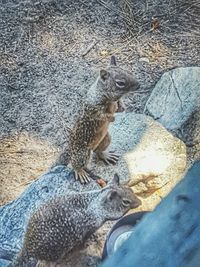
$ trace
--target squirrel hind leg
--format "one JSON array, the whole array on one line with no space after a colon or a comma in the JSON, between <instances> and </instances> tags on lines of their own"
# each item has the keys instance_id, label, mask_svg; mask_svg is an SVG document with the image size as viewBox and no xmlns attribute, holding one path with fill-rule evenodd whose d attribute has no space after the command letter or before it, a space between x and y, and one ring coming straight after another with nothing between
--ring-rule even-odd
<instances>
[{"instance_id":1,"label":"squirrel hind leg","mask_svg":"<svg viewBox=\"0 0 200 267\"><path fill-rule=\"evenodd\" d=\"M106 150L110 144L111 142L111 137L108 131L107 133L103 139L98 145L98 146L95 150L95 151L98 155L98 152L102 152Z\"/></svg>"},{"instance_id":2,"label":"squirrel hind leg","mask_svg":"<svg viewBox=\"0 0 200 267\"><path fill-rule=\"evenodd\" d=\"M82 184L85 184L90 182L90 176L88 172L86 170L82 169L78 171L75 170L74 172L75 180L79 180Z\"/></svg>"},{"instance_id":3,"label":"squirrel hind leg","mask_svg":"<svg viewBox=\"0 0 200 267\"><path fill-rule=\"evenodd\" d=\"M119 158L119 155L117 153L113 152L112 151L108 152L106 150L110 144L111 142L111 138L109 133L107 132L106 136L104 138L98 146L95 151L95 152L97 156L98 160L102 160L103 161L108 165L112 164L112 165L116 164Z\"/></svg>"},{"instance_id":4,"label":"squirrel hind leg","mask_svg":"<svg viewBox=\"0 0 200 267\"><path fill-rule=\"evenodd\" d=\"M99 151L98 150L97 155L99 159L100 160L101 160L107 165L115 165L119 159L120 156L116 153L112 151L107 151L109 152L104 151L100 152L102 151Z\"/></svg>"}]
</instances>

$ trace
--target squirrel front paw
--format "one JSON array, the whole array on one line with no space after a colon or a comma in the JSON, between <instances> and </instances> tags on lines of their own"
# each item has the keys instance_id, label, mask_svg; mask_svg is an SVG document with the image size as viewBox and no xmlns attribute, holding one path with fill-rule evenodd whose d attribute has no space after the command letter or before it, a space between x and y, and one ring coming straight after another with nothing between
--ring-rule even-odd
<instances>
[{"instance_id":1,"label":"squirrel front paw","mask_svg":"<svg viewBox=\"0 0 200 267\"><path fill-rule=\"evenodd\" d=\"M108 117L109 122L114 122L115 120L115 116L109 114Z\"/></svg>"},{"instance_id":2,"label":"squirrel front paw","mask_svg":"<svg viewBox=\"0 0 200 267\"><path fill-rule=\"evenodd\" d=\"M116 111L117 113L125 111L125 107L122 101L119 100L118 103L118 107Z\"/></svg>"}]
</instances>

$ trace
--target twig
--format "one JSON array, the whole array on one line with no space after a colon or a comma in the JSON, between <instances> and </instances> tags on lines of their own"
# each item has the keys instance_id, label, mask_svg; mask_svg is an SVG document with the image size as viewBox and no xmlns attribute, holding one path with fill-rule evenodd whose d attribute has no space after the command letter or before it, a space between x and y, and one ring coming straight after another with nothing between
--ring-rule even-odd
<instances>
[{"instance_id":1,"label":"twig","mask_svg":"<svg viewBox=\"0 0 200 267\"><path fill-rule=\"evenodd\" d=\"M94 40L90 46L88 47L84 53L82 53L82 57L85 57L92 49L98 42L97 40Z\"/></svg>"},{"instance_id":2,"label":"twig","mask_svg":"<svg viewBox=\"0 0 200 267\"><path fill-rule=\"evenodd\" d=\"M180 96L179 92L174 80L173 75L174 74L170 73L170 77L173 85L174 87L174 89L176 93L181 105L181 109L183 109L183 105L182 100Z\"/></svg>"},{"instance_id":3,"label":"twig","mask_svg":"<svg viewBox=\"0 0 200 267\"><path fill-rule=\"evenodd\" d=\"M16 189L23 186L26 186L32 183L32 182L38 180L36 179L32 179L34 180L30 180L22 183L12 188L15 189Z\"/></svg>"}]
</instances>

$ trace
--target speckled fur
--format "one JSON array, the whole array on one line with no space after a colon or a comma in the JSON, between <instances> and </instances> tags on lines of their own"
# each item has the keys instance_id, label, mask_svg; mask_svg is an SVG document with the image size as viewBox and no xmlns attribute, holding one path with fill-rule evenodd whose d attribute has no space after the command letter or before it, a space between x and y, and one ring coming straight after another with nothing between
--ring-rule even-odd
<instances>
[{"instance_id":1,"label":"speckled fur","mask_svg":"<svg viewBox=\"0 0 200 267\"><path fill-rule=\"evenodd\" d=\"M142 202L136 197L131 189L125 186L119 185L119 178L116 174L114 178L105 188L99 190L75 193L70 193L69 195L55 198L40 207L31 217L28 224L24 240L23 248L17 259L11 266L16 266L25 267L30 259L35 259L40 262L45 262L44 267L51 263L58 263L63 259L67 258L73 251L77 251L86 238L96 231L105 221L118 219L122 216L131 208L135 208Z\"/></svg>"},{"instance_id":2,"label":"speckled fur","mask_svg":"<svg viewBox=\"0 0 200 267\"><path fill-rule=\"evenodd\" d=\"M72 130L69 144L70 158L73 169L77 172L81 172L81 170L86 169L91 156L92 151L100 152L106 150L111 141L108 131L109 124L115 120L115 112L121 110L122 104L120 98L126 94L137 89L139 85L138 83L132 74L112 64L106 70L100 70L100 75L91 87L88 92L83 113L76 122ZM102 147L101 142L105 142ZM124 86L119 86L121 84Z\"/></svg>"},{"instance_id":3,"label":"speckled fur","mask_svg":"<svg viewBox=\"0 0 200 267\"><path fill-rule=\"evenodd\" d=\"M70 137L70 153L71 163L74 169L78 171L82 168L87 166L90 158L91 151L95 150L101 142L105 136L108 130L109 123L114 121L114 114L118 108L113 109L113 112L109 112L109 108L105 105L100 105L95 107L87 106L85 108L84 113L77 121L73 129L72 133ZM115 104L111 104L116 106Z\"/></svg>"}]
</instances>

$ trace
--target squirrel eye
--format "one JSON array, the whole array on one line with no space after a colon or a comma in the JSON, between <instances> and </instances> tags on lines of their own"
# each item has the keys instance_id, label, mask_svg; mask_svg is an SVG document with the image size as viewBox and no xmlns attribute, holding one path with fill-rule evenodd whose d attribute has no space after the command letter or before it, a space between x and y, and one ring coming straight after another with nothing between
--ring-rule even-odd
<instances>
[{"instance_id":1,"label":"squirrel eye","mask_svg":"<svg viewBox=\"0 0 200 267\"><path fill-rule=\"evenodd\" d=\"M124 88L126 84L125 81L126 80L116 80L115 83L116 81L116 86L120 88Z\"/></svg>"},{"instance_id":2,"label":"squirrel eye","mask_svg":"<svg viewBox=\"0 0 200 267\"><path fill-rule=\"evenodd\" d=\"M131 201L127 199L123 199L122 204L125 206L129 206L131 203Z\"/></svg>"}]
</instances>

